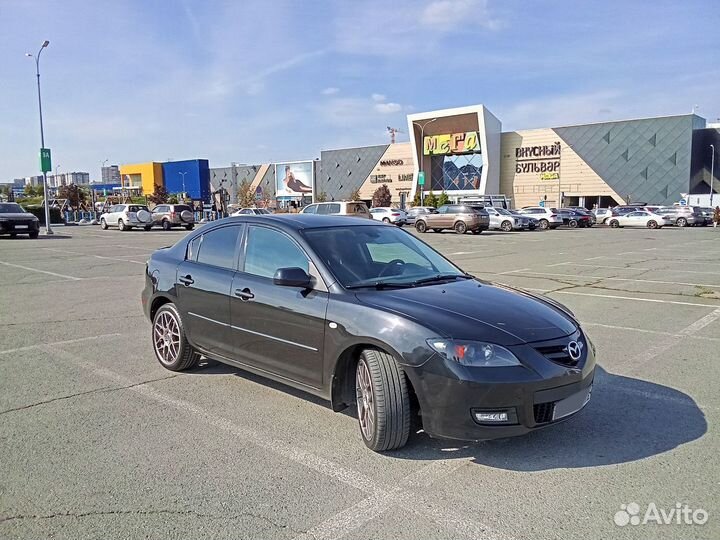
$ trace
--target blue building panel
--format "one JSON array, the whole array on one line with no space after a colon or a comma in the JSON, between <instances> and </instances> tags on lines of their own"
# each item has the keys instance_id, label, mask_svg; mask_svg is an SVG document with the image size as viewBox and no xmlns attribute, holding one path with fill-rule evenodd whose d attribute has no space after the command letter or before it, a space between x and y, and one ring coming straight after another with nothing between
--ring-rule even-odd
<instances>
[{"instance_id":1,"label":"blue building panel","mask_svg":"<svg viewBox=\"0 0 720 540\"><path fill-rule=\"evenodd\" d=\"M166 162L162 164L164 184L167 191L172 194L179 194L185 192L191 199L209 202L210 198L210 176L208 160L202 159L190 160Z\"/></svg>"}]
</instances>

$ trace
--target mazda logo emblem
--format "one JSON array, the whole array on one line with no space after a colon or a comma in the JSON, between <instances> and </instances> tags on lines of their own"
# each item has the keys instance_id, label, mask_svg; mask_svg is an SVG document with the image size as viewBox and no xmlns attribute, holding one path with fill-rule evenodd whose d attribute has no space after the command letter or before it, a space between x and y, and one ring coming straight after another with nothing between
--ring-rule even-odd
<instances>
[{"instance_id":1,"label":"mazda logo emblem","mask_svg":"<svg viewBox=\"0 0 720 540\"><path fill-rule=\"evenodd\" d=\"M571 359L576 361L580 359L582 352L583 344L575 341L568 342L567 350L569 355Z\"/></svg>"}]
</instances>

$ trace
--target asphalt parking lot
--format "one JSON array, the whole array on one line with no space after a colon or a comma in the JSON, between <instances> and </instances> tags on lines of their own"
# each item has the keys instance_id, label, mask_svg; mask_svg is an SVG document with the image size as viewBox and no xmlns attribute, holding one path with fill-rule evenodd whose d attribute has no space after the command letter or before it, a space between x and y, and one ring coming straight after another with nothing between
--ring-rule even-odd
<instances>
[{"instance_id":1,"label":"asphalt parking lot","mask_svg":"<svg viewBox=\"0 0 720 540\"><path fill-rule=\"evenodd\" d=\"M362 443L354 413L333 413L323 401L212 361L191 372L175 374L161 368L151 352L150 328L141 311L144 262L153 249L179 240L186 231L101 231L98 226L57 228L55 238L0 240L0 538L47 538L364 538L532 539L605 538L720 538L720 470L718 466L720 403L720 229L613 230L602 228L474 235L426 234L421 236L466 270L483 278L547 294L573 309L597 346L599 367L592 400L585 410L571 420L519 438L466 445L429 439L420 432L402 450L382 455L369 452ZM615 524L616 513L636 502L643 513L651 503L668 512L680 504L708 512L706 524Z\"/></svg>"}]
</instances>

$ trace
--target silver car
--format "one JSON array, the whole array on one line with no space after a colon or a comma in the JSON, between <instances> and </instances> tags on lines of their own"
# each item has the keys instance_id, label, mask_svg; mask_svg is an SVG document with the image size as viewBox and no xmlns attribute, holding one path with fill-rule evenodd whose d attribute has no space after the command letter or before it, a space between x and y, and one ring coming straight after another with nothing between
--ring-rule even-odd
<instances>
[{"instance_id":1,"label":"silver car","mask_svg":"<svg viewBox=\"0 0 720 540\"><path fill-rule=\"evenodd\" d=\"M540 228L544 230L549 228L554 229L562 225L563 225L563 219L557 209L537 206L532 207L525 207L519 211L521 214L528 215L538 220Z\"/></svg>"},{"instance_id":2,"label":"silver car","mask_svg":"<svg viewBox=\"0 0 720 540\"><path fill-rule=\"evenodd\" d=\"M510 211L503 208L498 208L487 206L485 208L490 218L490 230L501 230L507 232L514 230L523 230L529 228L530 220L528 216L513 215Z\"/></svg>"},{"instance_id":3,"label":"silver car","mask_svg":"<svg viewBox=\"0 0 720 540\"><path fill-rule=\"evenodd\" d=\"M405 212L397 208L383 207L370 208L370 212L372 219L381 221L385 223L390 223L401 226L407 223L407 216Z\"/></svg>"},{"instance_id":4,"label":"silver car","mask_svg":"<svg viewBox=\"0 0 720 540\"><path fill-rule=\"evenodd\" d=\"M137 227L149 228L152 224L153 220L152 215L147 206L134 204L121 204L113 206L100 216L100 226L104 230L111 226L117 226L120 231L125 231Z\"/></svg>"},{"instance_id":5,"label":"silver car","mask_svg":"<svg viewBox=\"0 0 720 540\"><path fill-rule=\"evenodd\" d=\"M699 225L706 225L706 220L701 211L698 207L680 206L674 206L657 209L656 213L668 219L668 223L680 227Z\"/></svg>"}]
</instances>

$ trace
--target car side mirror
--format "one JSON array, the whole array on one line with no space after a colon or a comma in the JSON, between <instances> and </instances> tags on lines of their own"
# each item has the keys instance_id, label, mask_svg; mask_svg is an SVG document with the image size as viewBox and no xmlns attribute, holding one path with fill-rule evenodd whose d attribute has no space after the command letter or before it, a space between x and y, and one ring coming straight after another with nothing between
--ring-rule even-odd
<instances>
[{"instance_id":1,"label":"car side mirror","mask_svg":"<svg viewBox=\"0 0 720 540\"><path fill-rule=\"evenodd\" d=\"M275 273L273 279L273 283L278 286L297 287L308 289L312 288L313 284L313 278L304 270L298 267L288 267L286 268L279 268Z\"/></svg>"}]
</instances>

